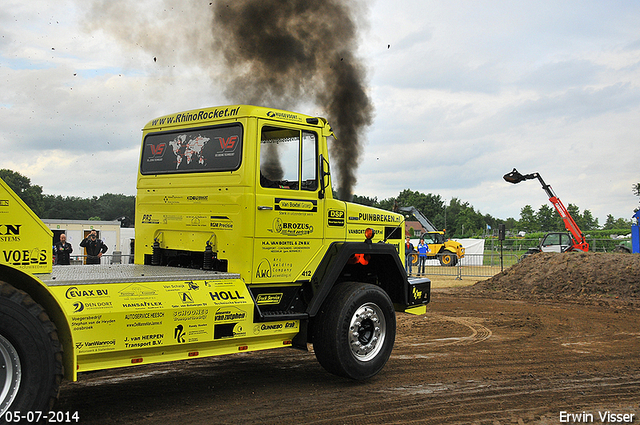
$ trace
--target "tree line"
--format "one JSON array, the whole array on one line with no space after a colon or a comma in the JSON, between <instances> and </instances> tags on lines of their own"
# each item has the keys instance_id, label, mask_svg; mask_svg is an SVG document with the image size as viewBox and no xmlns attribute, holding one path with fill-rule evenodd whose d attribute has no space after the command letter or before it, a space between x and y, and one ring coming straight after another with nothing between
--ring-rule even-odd
<instances>
[{"instance_id":1,"label":"tree line","mask_svg":"<svg viewBox=\"0 0 640 425\"><path fill-rule=\"evenodd\" d=\"M426 194L405 188L398 196L385 199L379 201L376 197L372 198L364 196L354 195L352 202L364 205L368 205L390 211L394 211L395 207L413 206L429 219L434 226L440 230L446 230L447 237L468 237L482 235L487 230L487 225L492 228L502 221L487 214L483 215L467 202L454 197L447 205L440 195Z\"/></svg>"},{"instance_id":2,"label":"tree line","mask_svg":"<svg viewBox=\"0 0 640 425\"><path fill-rule=\"evenodd\" d=\"M97 197L86 198L43 194L43 188L38 185L32 185L30 179L17 172L6 169L0 169L0 177L25 203L39 217L45 219L92 220L114 221L119 220L124 227L132 226L135 221L135 196L108 193Z\"/></svg>"},{"instance_id":3,"label":"tree line","mask_svg":"<svg viewBox=\"0 0 640 425\"><path fill-rule=\"evenodd\" d=\"M483 214L468 203L457 198L452 198L448 204L438 195L404 189L398 196L380 200L371 197L354 195L352 202L393 211L395 206L414 206L428 218L438 229L445 230L449 238L478 237L495 233L499 224L505 224L506 230L514 234L523 231L528 233L537 232L565 231L564 223L558 213L549 205L543 205L536 211L529 205L525 205L521 210L519 219L512 218L500 219L487 214ZM43 188L38 185L32 185L29 178L11 170L1 168L0 176L39 217L47 219L96 220L112 221L126 217L123 221L125 226L132 225L135 221L135 196L108 193L98 197L85 198L43 194ZM582 211L576 205L568 204L567 209L583 232L598 230L630 229L631 221L609 215L602 228L589 209ZM633 193L640 198L640 182L632 187Z\"/></svg>"},{"instance_id":4,"label":"tree line","mask_svg":"<svg viewBox=\"0 0 640 425\"><path fill-rule=\"evenodd\" d=\"M498 225L504 224L507 231L512 234L516 234L522 231L528 233L560 231L566 231L562 218L551 205L542 205L536 212L531 205L525 205L521 210L519 219L512 218L502 219L496 218L488 214L483 214L468 203L457 198L452 198L448 205L440 195L426 194L405 188L398 196L380 200L371 197L354 195L353 202L392 211L395 207L414 206L432 222L434 226L440 230L446 230L446 235L451 238L480 237L487 235L497 234ZM626 220L622 218L615 219L612 215L608 215L606 221L602 227L588 208L581 212L578 206L569 203L567 209L583 233L598 230L618 230L630 232L631 220ZM640 197L640 183L634 187L634 193Z\"/></svg>"}]
</instances>

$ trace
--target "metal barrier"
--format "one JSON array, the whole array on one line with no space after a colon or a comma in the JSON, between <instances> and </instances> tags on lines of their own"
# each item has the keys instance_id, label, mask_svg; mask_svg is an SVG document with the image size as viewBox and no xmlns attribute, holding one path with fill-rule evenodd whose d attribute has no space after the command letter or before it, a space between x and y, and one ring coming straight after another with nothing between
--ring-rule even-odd
<instances>
[{"instance_id":1,"label":"metal barrier","mask_svg":"<svg viewBox=\"0 0 640 425\"><path fill-rule=\"evenodd\" d=\"M458 279L462 279L462 277L491 277L499 273L503 270L517 263L520 258L515 254L503 253L501 262L500 253L488 251L483 254L466 254L464 258L460 259L455 266L442 266L438 260L427 260L423 272L417 264L412 265L411 276L449 276Z\"/></svg>"},{"instance_id":2,"label":"metal barrier","mask_svg":"<svg viewBox=\"0 0 640 425\"><path fill-rule=\"evenodd\" d=\"M101 258L100 264L104 265L133 263L133 254L122 254L117 253L113 254L104 254ZM70 265L81 265L85 264L86 259L87 255L71 255L70 260Z\"/></svg>"},{"instance_id":3,"label":"metal barrier","mask_svg":"<svg viewBox=\"0 0 640 425\"><path fill-rule=\"evenodd\" d=\"M466 254L464 258L460 259L455 266L442 266L437 259L425 261L424 273L419 273L418 264L413 264L411 276L450 276L460 280L463 277L491 277L501 271L500 253L487 251L483 254ZM101 265L133 263L133 255L116 253L114 254L106 254L101 257ZM518 262L519 257L515 254L503 253L502 268L506 268ZM86 255L71 255L71 265L80 265L85 264Z\"/></svg>"},{"instance_id":4,"label":"metal barrier","mask_svg":"<svg viewBox=\"0 0 640 425\"><path fill-rule=\"evenodd\" d=\"M630 238L613 239L609 238L602 238L596 239L588 236L584 239L590 244L590 251L595 252L616 252L616 248L621 244L630 243ZM530 248L536 247L541 243L541 238L535 239L515 238L517 239L507 239L502 242L503 250L515 253L524 253ZM494 238L485 240L485 251L495 251L499 252L500 248L501 242Z\"/></svg>"}]
</instances>

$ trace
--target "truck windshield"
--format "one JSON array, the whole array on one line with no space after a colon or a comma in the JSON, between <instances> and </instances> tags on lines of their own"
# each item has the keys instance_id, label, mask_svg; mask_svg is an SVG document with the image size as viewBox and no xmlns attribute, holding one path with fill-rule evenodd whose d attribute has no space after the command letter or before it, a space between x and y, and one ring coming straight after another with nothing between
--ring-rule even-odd
<instances>
[{"instance_id":1,"label":"truck windshield","mask_svg":"<svg viewBox=\"0 0 640 425\"><path fill-rule=\"evenodd\" d=\"M422 235L422 237L428 245L429 244L440 244L444 243L444 236L438 233L426 233Z\"/></svg>"},{"instance_id":2,"label":"truck windshield","mask_svg":"<svg viewBox=\"0 0 640 425\"><path fill-rule=\"evenodd\" d=\"M206 127L175 131L152 133L145 136L140 168L142 174L159 174L222 171L234 171L240 166L242 154L242 141L243 133L241 124L233 124L221 126Z\"/></svg>"}]
</instances>

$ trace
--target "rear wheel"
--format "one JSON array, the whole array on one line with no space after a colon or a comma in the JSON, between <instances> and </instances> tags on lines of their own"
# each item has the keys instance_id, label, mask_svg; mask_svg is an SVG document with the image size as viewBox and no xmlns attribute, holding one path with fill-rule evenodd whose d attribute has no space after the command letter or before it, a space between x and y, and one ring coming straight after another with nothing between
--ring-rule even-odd
<instances>
[{"instance_id":1,"label":"rear wheel","mask_svg":"<svg viewBox=\"0 0 640 425\"><path fill-rule=\"evenodd\" d=\"M621 245L614 247L614 252L619 253L631 253L631 251L628 247Z\"/></svg>"},{"instance_id":2,"label":"rear wheel","mask_svg":"<svg viewBox=\"0 0 640 425\"><path fill-rule=\"evenodd\" d=\"M385 365L392 351L395 338L396 326L395 312L389 296L379 287L371 284L352 282L338 284L328 296L314 321L313 345L317 359L326 370L337 375L358 380L370 378L379 372Z\"/></svg>"},{"instance_id":3,"label":"rear wheel","mask_svg":"<svg viewBox=\"0 0 640 425\"><path fill-rule=\"evenodd\" d=\"M443 266L455 266L457 263L457 255L448 251L444 251L439 257L440 264Z\"/></svg>"},{"instance_id":4,"label":"rear wheel","mask_svg":"<svg viewBox=\"0 0 640 425\"><path fill-rule=\"evenodd\" d=\"M7 339L0 335L0 417L6 411L13 401L16 398L22 377L20 360L16 348Z\"/></svg>"},{"instance_id":5,"label":"rear wheel","mask_svg":"<svg viewBox=\"0 0 640 425\"><path fill-rule=\"evenodd\" d=\"M62 351L54 325L42 308L27 294L4 282L0 282L0 418L7 410L24 412L31 411L48 411L56 400L62 376Z\"/></svg>"}]
</instances>

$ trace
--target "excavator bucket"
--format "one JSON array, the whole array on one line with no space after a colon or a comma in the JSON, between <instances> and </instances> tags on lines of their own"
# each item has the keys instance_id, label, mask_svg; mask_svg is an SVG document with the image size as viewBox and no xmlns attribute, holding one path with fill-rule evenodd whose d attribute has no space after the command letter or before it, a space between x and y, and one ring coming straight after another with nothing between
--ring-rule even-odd
<instances>
[{"instance_id":1,"label":"excavator bucket","mask_svg":"<svg viewBox=\"0 0 640 425\"><path fill-rule=\"evenodd\" d=\"M504 180L510 183L516 184L522 181L526 180L527 179L514 168L511 172L506 174L503 176Z\"/></svg>"}]
</instances>

